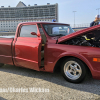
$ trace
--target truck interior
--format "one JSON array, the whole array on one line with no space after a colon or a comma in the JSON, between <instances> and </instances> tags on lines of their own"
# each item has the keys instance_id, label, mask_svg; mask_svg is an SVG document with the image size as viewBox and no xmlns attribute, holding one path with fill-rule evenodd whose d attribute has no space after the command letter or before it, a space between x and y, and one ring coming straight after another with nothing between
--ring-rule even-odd
<instances>
[{"instance_id":1,"label":"truck interior","mask_svg":"<svg viewBox=\"0 0 100 100\"><path fill-rule=\"evenodd\" d=\"M41 35L42 41L41 54L41 67L45 66L44 65L44 48L46 41L46 37L40 24L38 24L38 27Z\"/></svg>"}]
</instances>

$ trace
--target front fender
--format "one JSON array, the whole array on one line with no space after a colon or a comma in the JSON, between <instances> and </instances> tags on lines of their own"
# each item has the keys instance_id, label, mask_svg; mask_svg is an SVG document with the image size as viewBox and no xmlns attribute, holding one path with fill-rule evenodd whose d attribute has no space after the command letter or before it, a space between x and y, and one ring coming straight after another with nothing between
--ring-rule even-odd
<instances>
[{"instance_id":1,"label":"front fender","mask_svg":"<svg viewBox=\"0 0 100 100\"><path fill-rule=\"evenodd\" d=\"M74 57L79 59L85 63L88 67L90 70L91 71L93 71L93 68L91 64L86 57L83 56L83 55L71 52L65 52L61 54L60 54L55 62L55 66L57 62L64 57Z\"/></svg>"}]
</instances>

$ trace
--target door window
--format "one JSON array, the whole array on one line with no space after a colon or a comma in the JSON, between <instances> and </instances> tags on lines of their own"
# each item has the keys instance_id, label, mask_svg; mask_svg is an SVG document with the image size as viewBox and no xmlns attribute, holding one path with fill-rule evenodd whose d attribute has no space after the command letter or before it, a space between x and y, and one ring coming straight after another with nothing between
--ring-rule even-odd
<instances>
[{"instance_id":1,"label":"door window","mask_svg":"<svg viewBox=\"0 0 100 100\"><path fill-rule=\"evenodd\" d=\"M35 35L31 35L31 32L33 32L37 33L37 26L35 25L24 25L26 26L22 26L20 34L20 37L38 37Z\"/></svg>"}]
</instances>

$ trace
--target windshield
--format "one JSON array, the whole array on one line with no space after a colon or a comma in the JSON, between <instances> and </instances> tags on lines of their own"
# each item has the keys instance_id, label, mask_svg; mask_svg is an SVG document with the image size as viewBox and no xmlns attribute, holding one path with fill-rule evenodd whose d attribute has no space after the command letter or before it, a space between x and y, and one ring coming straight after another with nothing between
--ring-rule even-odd
<instances>
[{"instance_id":1,"label":"windshield","mask_svg":"<svg viewBox=\"0 0 100 100\"><path fill-rule=\"evenodd\" d=\"M49 36L63 36L73 33L74 31L70 26L66 25L58 25L50 24L47 24L43 25L43 26L45 30Z\"/></svg>"}]
</instances>

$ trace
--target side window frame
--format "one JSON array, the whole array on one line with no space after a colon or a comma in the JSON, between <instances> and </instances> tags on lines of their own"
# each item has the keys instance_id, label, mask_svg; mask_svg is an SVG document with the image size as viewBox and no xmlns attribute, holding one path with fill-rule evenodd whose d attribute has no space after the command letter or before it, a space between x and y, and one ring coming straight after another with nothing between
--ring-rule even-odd
<instances>
[{"instance_id":1,"label":"side window frame","mask_svg":"<svg viewBox=\"0 0 100 100\"><path fill-rule=\"evenodd\" d=\"M42 39L42 44L45 44L47 40L47 38L45 34L41 25L42 24L37 24L38 29L41 37Z\"/></svg>"}]
</instances>

